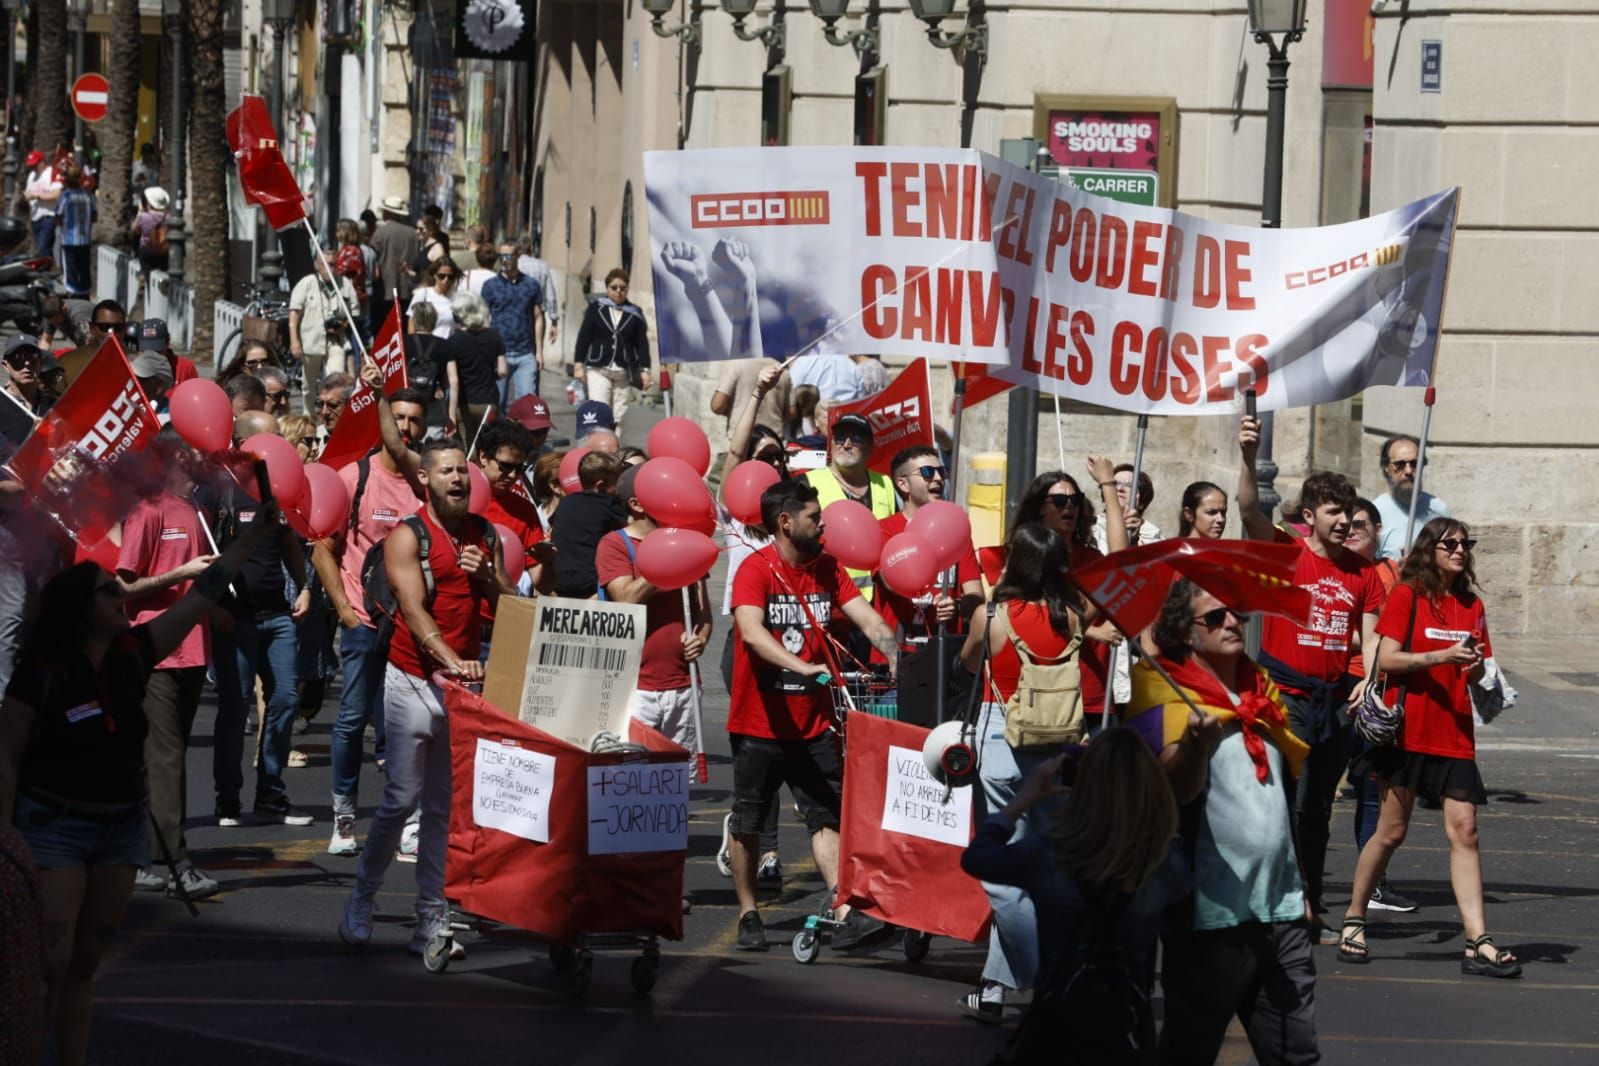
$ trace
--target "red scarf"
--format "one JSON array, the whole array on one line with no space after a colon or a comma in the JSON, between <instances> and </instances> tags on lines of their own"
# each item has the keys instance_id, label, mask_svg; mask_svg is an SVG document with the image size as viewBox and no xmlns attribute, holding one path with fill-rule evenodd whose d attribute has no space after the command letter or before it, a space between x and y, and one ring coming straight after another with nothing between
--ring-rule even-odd
<instances>
[{"instance_id":1,"label":"red scarf","mask_svg":"<svg viewBox=\"0 0 1599 1066\"><path fill-rule=\"evenodd\" d=\"M1283 727L1286 721L1282 708L1267 692L1269 681L1264 673L1246 658L1239 657L1234 681L1237 703L1235 707L1232 698L1211 669L1192 655L1183 664L1177 664L1163 658L1162 662L1179 686L1189 690L1198 703L1220 708L1232 708L1242 724L1242 733L1246 749L1254 765L1258 782L1265 783L1269 773L1264 733L1268 726Z\"/></svg>"}]
</instances>

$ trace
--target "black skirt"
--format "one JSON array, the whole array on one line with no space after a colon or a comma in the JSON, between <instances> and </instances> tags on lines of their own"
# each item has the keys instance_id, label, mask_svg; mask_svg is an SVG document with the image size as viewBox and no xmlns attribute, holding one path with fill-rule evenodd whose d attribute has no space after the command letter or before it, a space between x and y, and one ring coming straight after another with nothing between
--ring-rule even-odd
<instances>
[{"instance_id":1,"label":"black skirt","mask_svg":"<svg viewBox=\"0 0 1599 1066\"><path fill-rule=\"evenodd\" d=\"M1447 798L1479 805L1487 804L1486 791L1475 760L1403 751L1394 747L1370 748L1356 758L1350 768L1351 777L1374 774L1391 785L1411 790L1419 796L1436 801Z\"/></svg>"}]
</instances>

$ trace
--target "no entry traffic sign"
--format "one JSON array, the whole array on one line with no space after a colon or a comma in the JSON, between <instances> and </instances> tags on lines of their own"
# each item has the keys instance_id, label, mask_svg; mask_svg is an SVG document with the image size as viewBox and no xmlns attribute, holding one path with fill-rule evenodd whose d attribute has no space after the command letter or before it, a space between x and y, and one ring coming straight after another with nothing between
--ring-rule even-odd
<instances>
[{"instance_id":1,"label":"no entry traffic sign","mask_svg":"<svg viewBox=\"0 0 1599 1066\"><path fill-rule=\"evenodd\" d=\"M88 123L96 123L105 118L108 109L109 91L109 83L105 77L96 73L87 73L78 78L74 83L70 92L71 105L79 118Z\"/></svg>"}]
</instances>

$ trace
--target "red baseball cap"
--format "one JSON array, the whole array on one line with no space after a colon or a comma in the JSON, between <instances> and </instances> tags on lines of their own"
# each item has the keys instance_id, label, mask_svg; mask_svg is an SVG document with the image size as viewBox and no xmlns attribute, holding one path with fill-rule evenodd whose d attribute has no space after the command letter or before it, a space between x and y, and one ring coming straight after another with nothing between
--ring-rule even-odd
<instances>
[{"instance_id":1,"label":"red baseball cap","mask_svg":"<svg viewBox=\"0 0 1599 1066\"><path fill-rule=\"evenodd\" d=\"M531 431L550 430L553 424L547 403L537 396L529 394L519 399L507 409L506 415Z\"/></svg>"},{"instance_id":2,"label":"red baseball cap","mask_svg":"<svg viewBox=\"0 0 1599 1066\"><path fill-rule=\"evenodd\" d=\"M44 160L45 156L41 150L35 149L27 155L24 165L30 168L36 166Z\"/></svg>"}]
</instances>

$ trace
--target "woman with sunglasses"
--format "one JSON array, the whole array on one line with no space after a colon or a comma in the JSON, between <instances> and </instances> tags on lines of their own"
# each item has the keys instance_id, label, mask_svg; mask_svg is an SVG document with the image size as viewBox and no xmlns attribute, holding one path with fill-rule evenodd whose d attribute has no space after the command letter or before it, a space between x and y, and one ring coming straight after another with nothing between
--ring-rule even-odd
<instances>
[{"instance_id":1,"label":"woman with sunglasses","mask_svg":"<svg viewBox=\"0 0 1599 1066\"><path fill-rule=\"evenodd\" d=\"M241 345L238 353L226 365L217 377L217 384L224 386L232 379L244 374L256 375L262 368L269 367L283 368L283 363L271 345L266 342L258 340L246 340Z\"/></svg>"},{"instance_id":2,"label":"woman with sunglasses","mask_svg":"<svg viewBox=\"0 0 1599 1066\"><path fill-rule=\"evenodd\" d=\"M40 871L45 924L46 1023L53 1029L62 1064L84 1063L92 1005L92 983L100 958L129 905L136 871L149 863L144 745L147 728L143 707L145 687L152 670L216 604L253 549L280 525L277 506L261 506L246 533L194 578L191 589L166 611L138 626L130 626L119 580L93 562L80 563L55 576L42 590L40 612L0 707L0 822L13 822L27 841Z\"/></svg>"},{"instance_id":3,"label":"woman with sunglasses","mask_svg":"<svg viewBox=\"0 0 1599 1066\"><path fill-rule=\"evenodd\" d=\"M1441 801L1450 855L1450 878L1467 939L1461 967L1464 974L1504 978L1520 976L1521 964L1510 951L1498 948L1486 931L1476 806L1486 803L1486 792L1475 759L1474 725L1469 686L1481 673L1484 658L1491 654L1482 599L1477 594L1471 550L1476 546L1465 524L1450 518L1433 518L1418 535L1378 621L1375 662L1404 701L1401 731L1396 746L1372 750L1352 768L1352 774L1375 772L1382 782L1378 826L1358 858L1350 906L1344 922L1338 953L1344 961L1362 963L1369 959L1365 936L1367 901L1406 836L1417 795Z\"/></svg>"},{"instance_id":4,"label":"woman with sunglasses","mask_svg":"<svg viewBox=\"0 0 1599 1066\"><path fill-rule=\"evenodd\" d=\"M459 272L451 260L443 260L428 265L422 274L422 284L414 292L408 310L414 310L421 305L430 305L436 313L436 322L431 331L432 335L446 341L456 327L452 306Z\"/></svg>"}]
</instances>

